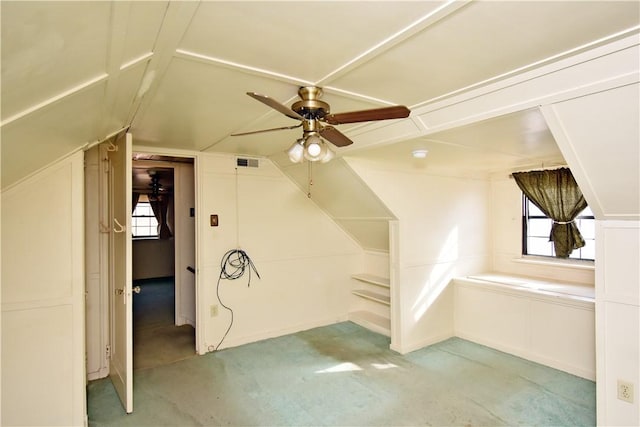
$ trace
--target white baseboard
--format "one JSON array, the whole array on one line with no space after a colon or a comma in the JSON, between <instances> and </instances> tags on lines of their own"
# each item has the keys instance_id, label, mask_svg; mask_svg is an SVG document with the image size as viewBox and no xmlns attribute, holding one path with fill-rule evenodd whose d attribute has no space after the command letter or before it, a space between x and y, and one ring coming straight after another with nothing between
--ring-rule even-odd
<instances>
[{"instance_id":1,"label":"white baseboard","mask_svg":"<svg viewBox=\"0 0 640 427\"><path fill-rule=\"evenodd\" d=\"M102 368L97 371L87 373L87 381L91 381L104 378L108 376L109 375L109 371L108 367L106 368Z\"/></svg>"},{"instance_id":2,"label":"white baseboard","mask_svg":"<svg viewBox=\"0 0 640 427\"><path fill-rule=\"evenodd\" d=\"M230 348L263 340L282 336L319 327L331 325L337 323L343 322L348 320L348 315L346 314L341 316L321 319L311 322L303 323L280 329L261 332L257 334L248 335L231 339L225 339L220 348L221 349Z\"/></svg>"}]
</instances>

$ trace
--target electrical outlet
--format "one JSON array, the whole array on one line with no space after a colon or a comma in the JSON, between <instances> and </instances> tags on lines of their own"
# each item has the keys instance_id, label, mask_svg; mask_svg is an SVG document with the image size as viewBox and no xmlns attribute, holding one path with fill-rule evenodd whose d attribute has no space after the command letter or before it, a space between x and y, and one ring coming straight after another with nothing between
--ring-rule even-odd
<instances>
[{"instance_id":1,"label":"electrical outlet","mask_svg":"<svg viewBox=\"0 0 640 427\"><path fill-rule=\"evenodd\" d=\"M218 305L211 305L210 308L210 316L212 317L216 317L218 314Z\"/></svg>"},{"instance_id":2,"label":"electrical outlet","mask_svg":"<svg viewBox=\"0 0 640 427\"><path fill-rule=\"evenodd\" d=\"M631 403L635 402L634 401L634 387L633 383L628 382L620 380L618 380L617 385L617 395L618 399Z\"/></svg>"}]
</instances>

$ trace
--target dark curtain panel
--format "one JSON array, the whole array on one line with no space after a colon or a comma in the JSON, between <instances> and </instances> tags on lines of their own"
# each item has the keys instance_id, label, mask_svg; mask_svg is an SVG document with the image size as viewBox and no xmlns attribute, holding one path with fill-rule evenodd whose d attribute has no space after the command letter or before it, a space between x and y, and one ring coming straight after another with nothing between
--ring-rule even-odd
<instances>
[{"instance_id":1,"label":"dark curtain panel","mask_svg":"<svg viewBox=\"0 0 640 427\"><path fill-rule=\"evenodd\" d=\"M134 212L140 197L140 193L133 192L132 195L132 213Z\"/></svg>"},{"instance_id":2,"label":"dark curtain panel","mask_svg":"<svg viewBox=\"0 0 640 427\"><path fill-rule=\"evenodd\" d=\"M169 239L172 235L171 231L167 223L167 210L169 203L168 197L164 196L160 196L156 197L150 197L150 204L152 208L154 215L158 222L158 234L160 239Z\"/></svg>"},{"instance_id":3,"label":"dark curtain panel","mask_svg":"<svg viewBox=\"0 0 640 427\"><path fill-rule=\"evenodd\" d=\"M168 198L167 217L166 215L167 220L166 221L170 231L173 235L175 228L175 210L174 199L173 194L168 194L167 196L169 199Z\"/></svg>"},{"instance_id":4,"label":"dark curtain panel","mask_svg":"<svg viewBox=\"0 0 640 427\"><path fill-rule=\"evenodd\" d=\"M553 220L550 237L550 241L554 242L556 257L567 258L573 250L584 246L585 243L574 221L577 215L586 208L587 204L570 170L566 168L561 169L525 172L512 174L517 184L522 191L542 212Z\"/></svg>"}]
</instances>

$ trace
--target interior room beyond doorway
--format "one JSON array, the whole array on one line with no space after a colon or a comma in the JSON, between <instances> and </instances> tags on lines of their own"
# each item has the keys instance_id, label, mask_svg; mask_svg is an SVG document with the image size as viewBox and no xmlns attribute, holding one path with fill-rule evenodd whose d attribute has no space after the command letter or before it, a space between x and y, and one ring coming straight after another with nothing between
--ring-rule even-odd
<instances>
[{"instance_id":1,"label":"interior room beyond doorway","mask_svg":"<svg viewBox=\"0 0 640 427\"><path fill-rule=\"evenodd\" d=\"M195 226L194 211L195 203L193 158L179 158L135 153L132 164L132 194L133 202L132 235L132 269L134 290L140 290L133 296L133 365L136 370L167 364L196 355L195 312L195 276L189 268L195 268Z\"/></svg>"}]
</instances>

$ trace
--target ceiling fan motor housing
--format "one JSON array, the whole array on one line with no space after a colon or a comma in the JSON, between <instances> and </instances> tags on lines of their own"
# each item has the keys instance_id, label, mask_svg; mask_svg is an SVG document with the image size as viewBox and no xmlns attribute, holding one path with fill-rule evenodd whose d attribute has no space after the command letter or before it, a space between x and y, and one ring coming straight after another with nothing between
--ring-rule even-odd
<instances>
[{"instance_id":1,"label":"ceiling fan motor housing","mask_svg":"<svg viewBox=\"0 0 640 427\"><path fill-rule=\"evenodd\" d=\"M295 112L307 119L321 119L331 112L329 104L319 99L323 93L322 88L310 86L308 87L301 87L298 92L301 100L294 103L291 108Z\"/></svg>"}]
</instances>

